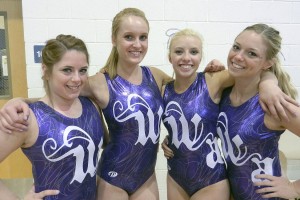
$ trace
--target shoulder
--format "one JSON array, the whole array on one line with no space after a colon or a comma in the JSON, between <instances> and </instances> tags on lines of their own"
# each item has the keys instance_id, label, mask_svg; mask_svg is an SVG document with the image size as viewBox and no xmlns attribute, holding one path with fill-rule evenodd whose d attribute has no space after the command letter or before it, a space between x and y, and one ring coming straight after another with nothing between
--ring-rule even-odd
<instances>
[{"instance_id":1,"label":"shoulder","mask_svg":"<svg viewBox=\"0 0 300 200\"><path fill-rule=\"evenodd\" d=\"M95 86L99 84L107 82L106 81L106 79L104 74L100 72L96 73L95 75L89 76L89 84L91 85L95 85Z\"/></svg>"},{"instance_id":2,"label":"shoulder","mask_svg":"<svg viewBox=\"0 0 300 200\"><path fill-rule=\"evenodd\" d=\"M104 91L102 90L108 90L106 89L107 87L107 82L104 74L100 72L98 72L98 73L92 76L90 76L88 81L89 85L90 88L93 94L95 95L95 93L102 92Z\"/></svg>"},{"instance_id":3,"label":"shoulder","mask_svg":"<svg viewBox=\"0 0 300 200\"><path fill-rule=\"evenodd\" d=\"M222 70L224 71L220 71L211 73L206 72L204 75L205 76L205 80L209 93L210 96L213 101L213 102L218 103L220 102L223 90L231 85L231 80L229 74L227 70ZM233 84L233 81L232 82Z\"/></svg>"},{"instance_id":4,"label":"shoulder","mask_svg":"<svg viewBox=\"0 0 300 200\"><path fill-rule=\"evenodd\" d=\"M160 83L162 87L162 85L164 85L169 82L173 80L173 78L168 75L163 71L160 69L156 67L149 67L155 79L159 86Z\"/></svg>"},{"instance_id":5,"label":"shoulder","mask_svg":"<svg viewBox=\"0 0 300 200\"><path fill-rule=\"evenodd\" d=\"M230 76L227 70L221 70L223 71L213 72L206 72L205 74L205 78L207 82L210 82L215 84L219 86L220 87L225 83L230 79ZM229 82L227 85L228 88L229 84Z\"/></svg>"},{"instance_id":6,"label":"shoulder","mask_svg":"<svg viewBox=\"0 0 300 200\"><path fill-rule=\"evenodd\" d=\"M27 131L26 131L22 133L17 133L23 135L24 142L21 147L23 148L27 148L32 146L36 141L39 133L39 125L36 117L34 111L30 109L30 114L27 121L28 123L28 127Z\"/></svg>"},{"instance_id":7,"label":"shoulder","mask_svg":"<svg viewBox=\"0 0 300 200\"><path fill-rule=\"evenodd\" d=\"M109 99L109 92L107 82L104 74L100 72L98 72L98 73L94 75L89 77L89 83L90 91L91 93L87 95L83 95L90 97L96 101L97 105L98 105L102 108L106 107L107 104Z\"/></svg>"},{"instance_id":8,"label":"shoulder","mask_svg":"<svg viewBox=\"0 0 300 200\"><path fill-rule=\"evenodd\" d=\"M163 71L158 68L153 66L150 66L146 68L149 68L152 74L155 75L162 75L165 73Z\"/></svg>"}]
</instances>

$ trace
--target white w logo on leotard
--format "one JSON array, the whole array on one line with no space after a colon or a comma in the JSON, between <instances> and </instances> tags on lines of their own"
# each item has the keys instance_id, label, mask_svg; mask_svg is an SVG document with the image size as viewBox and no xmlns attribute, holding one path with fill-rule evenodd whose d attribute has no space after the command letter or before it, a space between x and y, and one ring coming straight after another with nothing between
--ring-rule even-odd
<instances>
[{"instance_id":1,"label":"white w logo on leotard","mask_svg":"<svg viewBox=\"0 0 300 200\"><path fill-rule=\"evenodd\" d=\"M68 126L63 133L63 138L64 144L58 148L56 141L52 138L45 140L42 147L43 153L46 159L52 162L57 162L71 155L75 157L76 159L74 175L71 183L75 181L82 183L82 182L88 173L92 178L96 172L96 164L94 164L93 160L95 153L95 145L92 139L87 132L80 128L76 126ZM84 148L80 145L79 145L72 149L73 141L79 139L84 140L88 142L87 151L87 155L86 154ZM75 136L68 138L70 131L78 131L87 137L79 136ZM88 156L88 165L85 172L83 168L84 160L84 156ZM46 145L50 145L50 148L55 151L47 156L46 149L49 153L49 148L45 148ZM65 153L60 155L61 150L66 147L71 149ZM98 148L101 148L103 141L102 137Z\"/></svg>"},{"instance_id":2,"label":"white w logo on leotard","mask_svg":"<svg viewBox=\"0 0 300 200\"><path fill-rule=\"evenodd\" d=\"M257 169L252 171L251 177L253 182L258 181L260 181L254 177L256 176L254 175L265 173L263 174L268 174L272 175L273 173L272 165L273 165L274 158L270 158L268 157L264 158L258 153L253 153L247 156L247 147L243 147L245 148L243 155L242 152L241 147L244 143L240 136L239 135L235 135L232 139L230 139L228 131L228 119L226 113L222 112L219 114L219 118L217 128L217 132L221 140L222 144L222 148L224 156L226 159L229 155L231 161L237 166L243 166L246 162L250 160L256 164L257 165ZM238 152L239 153L234 153L234 152ZM233 150L236 149L235 151Z\"/></svg>"},{"instance_id":3,"label":"white w logo on leotard","mask_svg":"<svg viewBox=\"0 0 300 200\"><path fill-rule=\"evenodd\" d=\"M155 145L159 140L159 130L160 122L163 111L162 107L160 106L158 111L156 115L157 115L157 118L155 119L154 114L151 108L147 102L140 96L136 94L131 94L128 96L127 103L127 108L123 110L123 106L124 107L120 101L116 101L113 107L113 111L114 117L118 122L124 122L132 118L134 118L138 123L138 138L135 144L139 143L143 145L147 142L148 138L149 140L150 138ZM145 125L146 127L145 118L145 113L141 112L140 110L134 111L136 106L142 106L147 109L146 116L147 114L148 122L148 130L149 130L147 135L145 131L146 130ZM122 110L122 112L117 115L115 110ZM157 121L157 127L155 127L155 120L158 120ZM134 103L132 103L132 98L135 98ZM140 100L135 100L138 98Z\"/></svg>"},{"instance_id":4,"label":"white w logo on leotard","mask_svg":"<svg viewBox=\"0 0 300 200\"><path fill-rule=\"evenodd\" d=\"M176 101L171 101L167 104L164 115L168 116L164 120L164 122L167 122L171 127L173 135L172 142L178 149L181 144L185 144L186 147L191 151L195 151L200 148L205 141L209 145L211 152L207 154L206 160L208 167L214 168L217 163L224 163L217 143L217 139L211 132L204 135L203 132L204 126L201 118L196 112L191 120L194 125L194 133L189 132L189 125L180 105ZM176 113L180 116L179 119L175 119L171 112ZM182 136L179 138L179 132L178 127L181 127ZM200 132L198 129L200 126Z\"/></svg>"}]
</instances>

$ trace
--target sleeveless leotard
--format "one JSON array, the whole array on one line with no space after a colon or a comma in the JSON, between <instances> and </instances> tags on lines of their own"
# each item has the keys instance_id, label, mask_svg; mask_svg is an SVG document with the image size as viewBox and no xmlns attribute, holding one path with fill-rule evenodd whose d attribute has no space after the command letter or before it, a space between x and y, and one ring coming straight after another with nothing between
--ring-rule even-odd
<instances>
[{"instance_id":1,"label":"sleeveless leotard","mask_svg":"<svg viewBox=\"0 0 300 200\"><path fill-rule=\"evenodd\" d=\"M82 108L82 113L80 117L76 118L69 118L57 112L41 101L36 102L29 105L36 117L39 128L39 134L37 140L33 146L29 148L21 148L30 161L31 161L35 187L35 191L38 192L49 189L57 189L61 192L58 195L45 197L44 199L51 200L68 200L72 199L89 200L94 200L96 197L96 170L98 159L98 154L103 142L103 129L99 113L97 109L89 99L84 97L80 97Z\"/></svg>"},{"instance_id":2,"label":"sleeveless leotard","mask_svg":"<svg viewBox=\"0 0 300 200\"><path fill-rule=\"evenodd\" d=\"M168 84L165 89L164 96L165 111L163 117L163 122L169 133L169 147L174 151L174 157L168 160L168 172L171 177L191 196L200 189L220 181L226 179L225 165L220 153L217 142L216 124L219 111L219 106L212 101L209 95L204 74L199 72L196 79L190 87L183 94L177 94L174 89L174 81Z\"/></svg>"},{"instance_id":3,"label":"sleeveless leotard","mask_svg":"<svg viewBox=\"0 0 300 200\"><path fill-rule=\"evenodd\" d=\"M218 133L222 141L223 151L227 165L227 171L232 193L235 200L263 200L260 193L259 195L254 191L259 188L253 185L253 181L259 181L254 176L258 174L267 174L277 176L281 176L281 170L279 158L278 141L283 131L275 131L267 128L264 123L264 113L259 103L259 94L256 95L241 105L236 107L231 106L229 95L231 90L231 87L223 92L223 96L220 105L220 112L217 125ZM280 198L269 198L274 200L282 199Z\"/></svg>"},{"instance_id":4,"label":"sleeveless leotard","mask_svg":"<svg viewBox=\"0 0 300 200\"><path fill-rule=\"evenodd\" d=\"M147 181L154 172L157 157L157 153L159 142L159 137L161 117L163 110L162 98L158 87L148 67L141 67L143 76L141 85L136 85L132 84L119 76L112 80L105 73L110 95L108 106L103 111L108 127L110 135L110 141L103 151L98 169L98 173L104 180L113 185L121 188L131 194L135 192L139 187Z\"/></svg>"}]
</instances>

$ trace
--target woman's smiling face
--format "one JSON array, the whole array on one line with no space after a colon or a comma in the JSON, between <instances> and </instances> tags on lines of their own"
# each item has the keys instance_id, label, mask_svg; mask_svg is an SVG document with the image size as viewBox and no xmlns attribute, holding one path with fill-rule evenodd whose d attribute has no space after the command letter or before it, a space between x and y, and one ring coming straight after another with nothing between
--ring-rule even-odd
<instances>
[{"instance_id":1,"label":"woman's smiling face","mask_svg":"<svg viewBox=\"0 0 300 200\"><path fill-rule=\"evenodd\" d=\"M118 61L120 65L138 65L142 61L146 54L148 49L148 35L149 29L147 23L141 17L133 16L125 16L122 20L117 35L113 40L113 45L116 46L119 56L119 61Z\"/></svg>"},{"instance_id":2,"label":"woman's smiling face","mask_svg":"<svg viewBox=\"0 0 300 200\"><path fill-rule=\"evenodd\" d=\"M269 61L266 58L267 45L265 43L261 35L258 34L253 31L248 31L243 31L239 36L237 36L232 47L229 52L227 61L228 67L229 72L232 76L237 77L260 76L260 73L271 66Z\"/></svg>"}]
</instances>

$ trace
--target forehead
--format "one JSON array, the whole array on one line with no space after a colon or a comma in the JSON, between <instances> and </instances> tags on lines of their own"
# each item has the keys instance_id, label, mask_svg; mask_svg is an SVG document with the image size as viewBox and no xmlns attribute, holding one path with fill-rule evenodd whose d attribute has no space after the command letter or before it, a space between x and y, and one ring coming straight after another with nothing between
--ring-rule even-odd
<instances>
[{"instance_id":1,"label":"forehead","mask_svg":"<svg viewBox=\"0 0 300 200\"><path fill-rule=\"evenodd\" d=\"M189 36L183 35L175 38L173 38L173 40L171 44L171 48L176 48L180 47L185 48L202 48L202 42L200 38L195 36Z\"/></svg>"},{"instance_id":2,"label":"forehead","mask_svg":"<svg viewBox=\"0 0 300 200\"><path fill-rule=\"evenodd\" d=\"M134 32L147 33L149 32L149 28L148 25L144 19L140 17L136 16L135 16L129 15L131 16L124 16L121 21L120 26L119 32Z\"/></svg>"},{"instance_id":3,"label":"forehead","mask_svg":"<svg viewBox=\"0 0 300 200\"><path fill-rule=\"evenodd\" d=\"M87 66L87 58L85 53L80 51L74 50L69 50L65 52L65 53L62 57L60 61L55 64L58 66L67 66L80 67Z\"/></svg>"},{"instance_id":4,"label":"forehead","mask_svg":"<svg viewBox=\"0 0 300 200\"><path fill-rule=\"evenodd\" d=\"M242 48L249 49L253 49L262 52L266 52L267 48L266 42L264 40L261 34L257 34L256 32L252 31L243 31L240 35L239 34L235 40L235 42L239 44Z\"/></svg>"}]
</instances>

